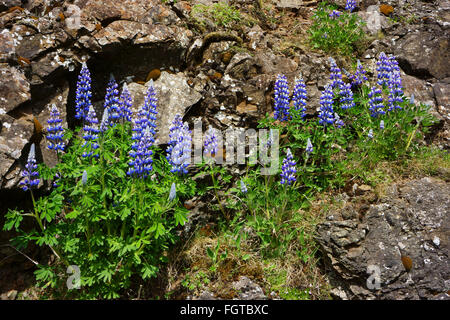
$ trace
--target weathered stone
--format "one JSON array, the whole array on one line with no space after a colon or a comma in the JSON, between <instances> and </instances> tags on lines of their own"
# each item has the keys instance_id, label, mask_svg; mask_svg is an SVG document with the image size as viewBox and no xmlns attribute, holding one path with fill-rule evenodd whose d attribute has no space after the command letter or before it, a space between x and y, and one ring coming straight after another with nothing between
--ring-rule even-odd
<instances>
[{"instance_id":1,"label":"weathered stone","mask_svg":"<svg viewBox=\"0 0 450 320\"><path fill-rule=\"evenodd\" d=\"M448 120L450 120L450 84L446 83L437 83L432 85L433 90L436 100L438 107L438 112Z\"/></svg>"},{"instance_id":2,"label":"weathered stone","mask_svg":"<svg viewBox=\"0 0 450 320\"><path fill-rule=\"evenodd\" d=\"M303 0L275 0L276 7L282 9L298 9L302 6L303 2Z\"/></svg>"},{"instance_id":3,"label":"weathered stone","mask_svg":"<svg viewBox=\"0 0 450 320\"><path fill-rule=\"evenodd\" d=\"M13 57L15 53L15 50L14 39L11 34L7 29L4 29L0 34L0 62L5 62Z\"/></svg>"},{"instance_id":4,"label":"weathered stone","mask_svg":"<svg viewBox=\"0 0 450 320\"><path fill-rule=\"evenodd\" d=\"M412 76L406 74L402 74L402 83L404 87L404 91L405 95L410 97L413 93L416 102L426 104L430 106L435 107L435 102L434 97L433 90L430 84L425 81Z\"/></svg>"},{"instance_id":5,"label":"weathered stone","mask_svg":"<svg viewBox=\"0 0 450 320\"><path fill-rule=\"evenodd\" d=\"M450 299L447 294L450 271L448 256L449 250L448 241L450 233L450 220L448 208L450 204L450 185L442 180L431 178L425 178L395 185L388 189L386 197L370 207L360 223L357 219L327 221L318 226L320 246L335 276L340 279L339 284L343 288L350 299L436 299L438 294L440 299ZM378 269L381 288L377 290L371 290L373 282L369 278L374 271ZM413 269L408 273L402 263L401 254L409 256L413 262ZM354 210L352 206L345 206L341 211ZM362 230L369 230L365 234ZM347 217L342 213L341 217Z\"/></svg>"},{"instance_id":6,"label":"weathered stone","mask_svg":"<svg viewBox=\"0 0 450 320\"><path fill-rule=\"evenodd\" d=\"M450 77L450 64L447 62L450 61L449 39L448 32L443 34L437 34L425 31L421 32L408 33L404 38L399 40L397 46L394 47L394 52L402 69L408 74L425 78L435 77L437 79L442 79Z\"/></svg>"},{"instance_id":7,"label":"weathered stone","mask_svg":"<svg viewBox=\"0 0 450 320\"><path fill-rule=\"evenodd\" d=\"M232 282L232 286L234 290L238 291L238 299L241 300L267 300L267 298L262 289L259 285L255 283L247 277L243 276L241 276L238 281Z\"/></svg>"},{"instance_id":8,"label":"weathered stone","mask_svg":"<svg viewBox=\"0 0 450 320\"><path fill-rule=\"evenodd\" d=\"M0 169L0 187L5 185L6 180L5 175L11 170L13 163L20 158L23 149L33 134L34 128L33 122L28 118L15 119L5 114L0 115L1 130L0 133L0 158L1 162Z\"/></svg>"},{"instance_id":9,"label":"weathered stone","mask_svg":"<svg viewBox=\"0 0 450 320\"><path fill-rule=\"evenodd\" d=\"M27 80L24 74L20 72L16 68L12 67L0 67L0 115L8 112L14 109L31 98L30 89L30 85Z\"/></svg>"}]
</instances>

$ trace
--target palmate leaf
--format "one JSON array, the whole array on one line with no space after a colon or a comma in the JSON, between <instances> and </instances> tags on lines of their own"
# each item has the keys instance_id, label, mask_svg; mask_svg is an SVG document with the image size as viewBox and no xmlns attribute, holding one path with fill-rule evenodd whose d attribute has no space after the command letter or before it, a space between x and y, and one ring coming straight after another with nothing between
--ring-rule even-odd
<instances>
[{"instance_id":1,"label":"palmate leaf","mask_svg":"<svg viewBox=\"0 0 450 320\"><path fill-rule=\"evenodd\" d=\"M187 221L187 210L185 210L181 208L176 208L174 214L175 220L175 224L176 226L180 225L184 225Z\"/></svg>"},{"instance_id":2,"label":"palmate leaf","mask_svg":"<svg viewBox=\"0 0 450 320\"><path fill-rule=\"evenodd\" d=\"M12 229L13 227L17 231L23 218L21 211L13 210L9 209L6 215L5 214L6 221L3 227L3 231L8 231Z\"/></svg>"}]
</instances>

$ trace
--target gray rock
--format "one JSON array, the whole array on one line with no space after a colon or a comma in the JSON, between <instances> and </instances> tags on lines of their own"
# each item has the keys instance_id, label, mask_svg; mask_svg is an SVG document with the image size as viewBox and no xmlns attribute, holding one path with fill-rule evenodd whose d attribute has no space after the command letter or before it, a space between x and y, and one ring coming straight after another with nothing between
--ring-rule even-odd
<instances>
[{"instance_id":1,"label":"gray rock","mask_svg":"<svg viewBox=\"0 0 450 320\"><path fill-rule=\"evenodd\" d=\"M318 239L327 264L332 270L333 278L336 279L334 286L341 286L346 294L335 294L343 299L345 295L351 299L448 299L450 269L448 257L449 251L450 219L450 185L442 180L431 178L425 178L394 185L388 191L386 197L371 206L360 222L356 219L327 221L318 226ZM413 266L408 274L401 260L401 253L412 258ZM376 290L374 279L379 276L380 289ZM348 211L349 207L344 207L342 211ZM342 213L341 217L349 216Z\"/></svg>"},{"instance_id":2,"label":"gray rock","mask_svg":"<svg viewBox=\"0 0 450 320\"><path fill-rule=\"evenodd\" d=\"M424 78L429 78L433 77L439 80L450 77L450 57L449 42L450 36L448 31L438 31L434 32L426 31L412 32L407 34L404 38L400 39L394 48L394 52L402 69L408 74Z\"/></svg>"},{"instance_id":3,"label":"gray rock","mask_svg":"<svg viewBox=\"0 0 450 320\"><path fill-rule=\"evenodd\" d=\"M7 113L14 109L31 98L30 89L30 85L26 78L24 74L17 69L13 67L0 67L0 115Z\"/></svg>"},{"instance_id":4,"label":"gray rock","mask_svg":"<svg viewBox=\"0 0 450 320\"><path fill-rule=\"evenodd\" d=\"M282 9L299 9L303 4L303 0L275 0L276 7Z\"/></svg>"},{"instance_id":5,"label":"gray rock","mask_svg":"<svg viewBox=\"0 0 450 320\"><path fill-rule=\"evenodd\" d=\"M248 278L244 276L241 276L238 281L232 282L232 286L234 290L238 291L238 296L237 300L267 300L267 298L263 291L261 287L252 281Z\"/></svg>"}]
</instances>

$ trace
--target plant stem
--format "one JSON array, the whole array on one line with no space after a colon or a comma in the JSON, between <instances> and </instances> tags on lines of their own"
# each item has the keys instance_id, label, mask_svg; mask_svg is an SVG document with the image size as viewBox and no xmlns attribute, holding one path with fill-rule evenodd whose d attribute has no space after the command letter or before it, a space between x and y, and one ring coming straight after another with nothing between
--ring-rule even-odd
<instances>
[{"instance_id":1,"label":"plant stem","mask_svg":"<svg viewBox=\"0 0 450 320\"><path fill-rule=\"evenodd\" d=\"M225 212L225 211L221 203L217 190L218 186L215 178L214 175L212 164L210 164L210 170L213 183L213 184L215 195L219 204L220 209L222 213L227 220L229 220L229 218Z\"/></svg>"}]
</instances>

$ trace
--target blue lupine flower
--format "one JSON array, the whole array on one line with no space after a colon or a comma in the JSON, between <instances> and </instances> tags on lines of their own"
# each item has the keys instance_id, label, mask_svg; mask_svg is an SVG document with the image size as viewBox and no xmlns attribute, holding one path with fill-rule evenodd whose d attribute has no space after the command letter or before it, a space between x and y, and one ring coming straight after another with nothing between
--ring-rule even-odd
<instances>
[{"instance_id":1,"label":"blue lupine flower","mask_svg":"<svg viewBox=\"0 0 450 320\"><path fill-rule=\"evenodd\" d=\"M410 99L410 104L415 104L415 99L414 94L411 94Z\"/></svg>"},{"instance_id":2,"label":"blue lupine flower","mask_svg":"<svg viewBox=\"0 0 450 320\"><path fill-rule=\"evenodd\" d=\"M86 63L83 62L81 71L78 77L76 92L75 109L75 113L76 111L75 117L78 119L84 120L88 113L91 105L91 95L92 97L91 88L91 79L89 70Z\"/></svg>"},{"instance_id":3,"label":"blue lupine flower","mask_svg":"<svg viewBox=\"0 0 450 320\"><path fill-rule=\"evenodd\" d=\"M303 119L306 115L306 104L307 95L306 86L302 77L298 78L296 78L295 81L293 92L293 97L292 97L294 109L300 111L300 115Z\"/></svg>"},{"instance_id":4,"label":"blue lupine flower","mask_svg":"<svg viewBox=\"0 0 450 320\"><path fill-rule=\"evenodd\" d=\"M82 157L89 157L93 155L95 150L99 148L97 141L100 130L98 128L98 120L94 109L92 105L91 105L85 119L85 124L83 128L83 139L85 140L82 147L88 146L89 152L83 152ZM97 153L95 156L96 157L100 156Z\"/></svg>"},{"instance_id":5,"label":"blue lupine flower","mask_svg":"<svg viewBox=\"0 0 450 320\"><path fill-rule=\"evenodd\" d=\"M281 176L281 180L280 183L283 184L291 185L292 183L296 181L296 179L294 175L296 173L296 169L295 167L296 163L293 159L293 156L289 148L286 151L286 157L283 161L282 168Z\"/></svg>"},{"instance_id":6,"label":"blue lupine flower","mask_svg":"<svg viewBox=\"0 0 450 320\"><path fill-rule=\"evenodd\" d=\"M138 111L137 118L135 121L135 124L132 130L134 131L132 138L139 141L145 129L148 127L150 131L151 135L152 142L155 142L154 137L156 133L156 114L157 116L156 101L157 103L156 93L153 86L153 82L151 80L146 94L143 106L140 107Z\"/></svg>"},{"instance_id":7,"label":"blue lupine flower","mask_svg":"<svg viewBox=\"0 0 450 320\"><path fill-rule=\"evenodd\" d=\"M88 180L87 176L87 172L88 171L84 170L82 175L82 179L81 180L83 185L85 186L87 183L87 178Z\"/></svg>"},{"instance_id":8,"label":"blue lupine flower","mask_svg":"<svg viewBox=\"0 0 450 320\"><path fill-rule=\"evenodd\" d=\"M382 93L381 89L380 89L375 86L374 85L368 95L369 99L369 111L371 112L371 116L373 117L377 117L380 115L384 115L385 113L383 101L383 99L381 95Z\"/></svg>"},{"instance_id":9,"label":"blue lupine flower","mask_svg":"<svg viewBox=\"0 0 450 320\"><path fill-rule=\"evenodd\" d=\"M368 81L368 79L366 75L366 71L359 60L358 60L355 74L349 77L352 82L352 86L357 87L357 86L361 86L364 82Z\"/></svg>"},{"instance_id":10,"label":"blue lupine flower","mask_svg":"<svg viewBox=\"0 0 450 320\"><path fill-rule=\"evenodd\" d=\"M133 103L131 95L128 89L128 87L126 83L124 83L122 90L122 92L119 98L119 115L123 122L128 121L128 122L132 120L132 105Z\"/></svg>"},{"instance_id":11,"label":"blue lupine flower","mask_svg":"<svg viewBox=\"0 0 450 320\"><path fill-rule=\"evenodd\" d=\"M191 151L191 144L192 140L191 133L187 124L188 123L181 123L181 116L177 114L170 129L169 138L170 139L169 143L167 158L169 162L172 166L171 172L182 174L187 174L187 167L190 163Z\"/></svg>"},{"instance_id":12,"label":"blue lupine flower","mask_svg":"<svg viewBox=\"0 0 450 320\"><path fill-rule=\"evenodd\" d=\"M36 161L35 158L35 147L34 143L33 143L30 148L29 154L28 155L27 164L25 165L25 169L23 170L21 175L25 178L25 180L20 182L18 186L21 186L24 191L26 191L33 188L38 186L40 181L39 177L39 173L36 171L37 167Z\"/></svg>"},{"instance_id":13,"label":"blue lupine flower","mask_svg":"<svg viewBox=\"0 0 450 320\"><path fill-rule=\"evenodd\" d=\"M100 125L100 132L104 132L108 129L110 124L109 117L109 112L107 108L105 108L103 114L102 119Z\"/></svg>"},{"instance_id":14,"label":"blue lupine flower","mask_svg":"<svg viewBox=\"0 0 450 320\"><path fill-rule=\"evenodd\" d=\"M307 139L306 151L309 156L313 151L314 150L310 138Z\"/></svg>"},{"instance_id":15,"label":"blue lupine flower","mask_svg":"<svg viewBox=\"0 0 450 320\"><path fill-rule=\"evenodd\" d=\"M328 124L333 124L334 122L333 100L333 93L331 85L327 84L320 98L319 118L319 124L321 124L325 126Z\"/></svg>"},{"instance_id":16,"label":"blue lupine flower","mask_svg":"<svg viewBox=\"0 0 450 320\"><path fill-rule=\"evenodd\" d=\"M54 177L54 181L53 181L52 185L55 189L56 188L60 185L58 184L60 177L61 179L61 176L59 172L58 172L56 173L55 173Z\"/></svg>"},{"instance_id":17,"label":"blue lupine flower","mask_svg":"<svg viewBox=\"0 0 450 320\"><path fill-rule=\"evenodd\" d=\"M240 184L241 192L245 194L248 192L247 186L245 184L243 180L240 180Z\"/></svg>"},{"instance_id":18,"label":"blue lupine flower","mask_svg":"<svg viewBox=\"0 0 450 320\"><path fill-rule=\"evenodd\" d=\"M384 120L381 120L380 123L380 129L384 129L385 127L385 125Z\"/></svg>"},{"instance_id":19,"label":"blue lupine flower","mask_svg":"<svg viewBox=\"0 0 450 320\"><path fill-rule=\"evenodd\" d=\"M355 105L353 97L353 93L351 89L351 85L349 84L344 83L341 87L341 96L340 100L341 104L341 108L345 110L346 109L348 109L354 107Z\"/></svg>"},{"instance_id":20,"label":"blue lupine flower","mask_svg":"<svg viewBox=\"0 0 450 320\"><path fill-rule=\"evenodd\" d=\"M180 131L183 125L182 119L181 115L177 114L174 119L172 123L172 125L169 129L169 139L166 158L169 162L170 164L172 151L175 145L178 141L178 137L180 133Z\"/></svg>"},{"instance_id":21,"label":"blue lupine flower","mask_svg":"<svg viewBox=\"0 0 450 320\"><path fill-rule=\"evenodd\" d=\"M49 143L48 145L48 149L57 151L59 150L64 151L65 145L63 141L63 129L61 125L62 119L60 118L60 114L55 104L52 104L51 112L50 113L50 117L47 121L48 125L46 137Z\"/></svg>"},{"instance_id":22,"label":"blue lupine flower","mask_svg":"<svg viewBox=\"0 0 450 320\"><path fill-rule=\"evenodd\" d=\"M389 92L388 99L388 104L389 106L388 111L391 111L395 109L402 109L402 107L398 104L403 102L402 95L403 95L402 84L400 73L401 72L395 71L393 71L390 76L388 83Z\"/></svg>"},{"instance_id":23,"label":"blue lupine flower","mask_svg":"<svg viewBox=\"0 0 450 320\"><path fill-rule=\"evenodd\" d=\"M337 128L341 128L345 125L343 121L343 119L342 121L337 113L334 113L334 119L335 117L334 124Z\"/></svg>"},{"instance_id":24,"label":"blue lupine flower","mask_svg":"<svg viewBox=\"0 0 450 320\"><path fill-rule=\"evenodd\" d=\"M107 87L106 92L104 105L104 109L108 111L108 119L107 125L113 125L117 122L120 117L119 96L118 85L113 75L111 73Z\"/></svg>"},{"instance_id":25,"label":"blue lupine flower","mask_svg":"<svg viewBox=\"0 0 450 320\"><path fill-rule=\"evenodd\" d=\"M329 15L329 17L333 19L338 18L341 14L339 11L335 10L333 10Z\"/></svg>"},{"instance_id":26,"label":"blue lupine flower","mask_svg":"<svg viewBox=\"0 0 450 320\"><path fill-rule=\"evenodd\" d=\"M351 12L355 9L357 4L356 1L357 0L347 0L346 4L345 9L346 10L350 12Z\"/></svg>"},{"instance_id":27,"label":"blue lupine flower","mask_svg":"<svg viewBox=\"0 0 450 320\"><path fill-rule=\"evenodd\" d=\"M127 173L129 176L133 176L144 179L148 177L153 168L152 165L153 162L152 157L153 152L151 149L153 142L153 135L149 127L146 127L142 135L140 140L133 143L135 146L129 153L131 159L128 163L130 167Z\"/></svg>"},{"instance_id":28,"label":"blue lupine flower","mask_svg":"<svg viewBox=\"0 0 450 320\"><path fill-rule=\"evenodd\" d=\"M390 59L391 58L388 58L384 52L381 52L379 56L378 60L376 64L377 78L377 83L380 85L387 85L392 69L392 63Z\"/></svg>"},{"instance_id":29,"label":"blue lupine flower","mask_svg":"<svg viewBox=\"0 0 450 320\"><path fill-rule=\"evenodd\" d=\"M204 153L205 155L209 155L213 157L217 152L218 150L218 143L216 134L216 130L214 129L210 126L208 130L206 131L204 145Z\"/></svg>"},{"instance_id":30,"label":"blue lupine flower","mask_svg":"<svg viewBox=\"0 0 450 320\"><path fill-rule=\"evenodd\" d=\"M344 83L342 79L342 73L340 69L337 65L335 60L331 57L329 58L330 64L330 69L331 73L330 75L331 85L332 89L338 88L341 89L341 88Z\"/></svg>"},{"instance_id":31,"label":"blue lupine flower","mask_svg":"<svg viewBox=\"0 0 450 320\"><path fill-rule=\"evenodd\" d=\"M289 89L287 80L286 76L282 75L278 75L276 81L275 80L274 95L275 104L274 107L275 110L274 115L274 119L281 121L286 121L290 118L289 111Z\"/></svg>"},{"instance_id":32,"label":"blue lupine flower","mask_svg":"<svg viewBox=\"0 0 450 320\"><path fill-rule=\"evenodd\" d=\"M370 129L368 133L368 136L371 140L373 137L373 129Z\"/></svg>"},{"instance_id":33,"label":"blue lupine flower","mask_svg":"<svg viewBox=\"0 0 450 320\"><path fill-rule=\"evenodd\" d=\"M397 61L395 56L393 55L389 55L388 60L389 58L390 66L390 72L392 72L397 71L395 72L400 72L400 69Z\"/></svg>"},{"instance_id":34,"label":"blue lupine flower","mask_svg":"<svg viewBox=\"0 0 450 320\"><path fill-rule=\"evenodd\" d=\"M175 199L176 195L176 186L175 182L173 182L170 189L169 196L169 201L173 201Z\"/></svg>"},{"instance_id":35,"label":"blue lupine flower","mask_svg":"<svg viewBox=\"0 0 450 320\"><path fill-rule=\"evenodd\" d=\"M149 112L148 113L148 120L149 118L148 124L153 135L157 134L156 133L156 123L157 117L156 117L158 113L157 110L157 103L156 92L154 88L153 81L154 80L150 80L146 94L144 104L144 109Z\"/></svg>"}]
</instances>

